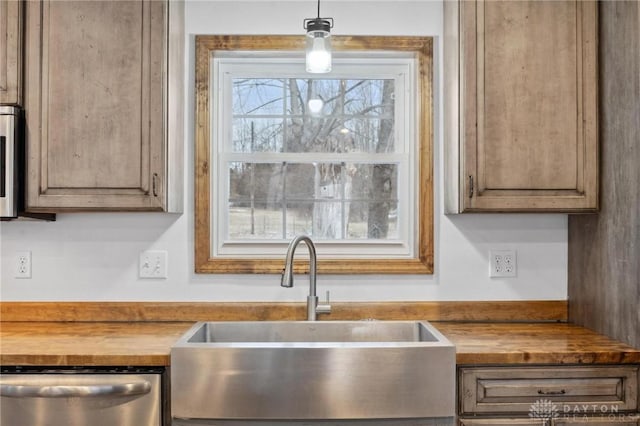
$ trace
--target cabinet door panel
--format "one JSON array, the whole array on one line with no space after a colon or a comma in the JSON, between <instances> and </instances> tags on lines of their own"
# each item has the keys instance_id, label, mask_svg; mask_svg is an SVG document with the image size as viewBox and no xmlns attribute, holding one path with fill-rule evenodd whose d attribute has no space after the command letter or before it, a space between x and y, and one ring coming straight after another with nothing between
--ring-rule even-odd
<instances>
[{"instance_id":1,"label":"cabinet door panel","mask_svg":"<svg viewBox=\"0 0 640 426\"><path fill-rule=\"evenodd\" d=\"M28 184L27 209L33 211L52 209L111 210L161 209L163 205L164 148L165 140L163 109L166 21L166 3L157 1L46 1L27 3L26 111L28 158Z\"/></svg>"},{"instance_id":2,"label":"cabinet door panel","mask_svg":"<svg viewBox=\"0 0 640 426\"><path fill-rule=\"evenodd\" d=\"M480 130L478 137L478 167L480 190L489 189L543 189L576 189L577 139L577 102L578 96L576 84L567 84L575 79L578 72L577 26L575 2L485 2L480 4L478 27L478 92L477 111ZM548 25L547 22L562 22L564 25Z\"/></svg>"},{"instance_id":3,"label":"cabinet door panel","mask_svg":"<svg viewBox=\"0 0 640 426\"><path fill-rule=\"evenodd\" d=\"M18 105L22 104L22 33L23 5L22 1L8 1L2 0L0 6L0 103Z\"/></svg>"},{"instance_id":4,"label":"cabinet door panel","mask_svg":"<svg viewBox=\"0 0 640 426\"><path fill-rule=\"evenodd\" d=\"M460 82L460 203L462 211L589 211L598 208L597 89L597 4L592 1L478 1L461 1L459 5L460 56L459 60Z\"/></svg>"}]
</instances>

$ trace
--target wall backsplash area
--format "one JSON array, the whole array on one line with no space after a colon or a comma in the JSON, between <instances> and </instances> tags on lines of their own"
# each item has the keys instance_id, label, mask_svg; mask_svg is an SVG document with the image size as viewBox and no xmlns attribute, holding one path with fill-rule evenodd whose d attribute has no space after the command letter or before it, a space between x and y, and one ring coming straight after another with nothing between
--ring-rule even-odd
<instances>
[{"instance_id":1,"label":"wall backsplash area","mask_svg":"<svg viewBox=\"0 0 640 426\"><path fill-rule=\"evenodd\" d=\"M50 223L31 221L3 222L0 226L1 273L0 296L3 301L33 300L52 301L303 301L308 289L305 280L299 280L293 289L280 288L279 277L272 275L194 275L193 163L194 153L194 34L303 34L302 19L315 13L311 2L239 1L187 1L185 5L186 96L185 109L185 207L183 215L152 213L90 213L58 214L58 221ZM563 300L567 298L567 216L560 214L496 214L445 216L443 212L442 169L442 3L438 1L325 1L322 13L335 19L334 34L426 35L435 37L434 105L435 263L435 275L413 276L318 276L318 293L330 290L332 299L339 301L459 300ZM149 249L168 250L168 279L138 279L138 260L140 252ZM517 276L513 278L489 278L489 249L517 249ZM32 254L32 279L14 279L16 251L29 250ZM367 19L362 19L362 10L367 10Z\"/></svg>"}]
</instances>

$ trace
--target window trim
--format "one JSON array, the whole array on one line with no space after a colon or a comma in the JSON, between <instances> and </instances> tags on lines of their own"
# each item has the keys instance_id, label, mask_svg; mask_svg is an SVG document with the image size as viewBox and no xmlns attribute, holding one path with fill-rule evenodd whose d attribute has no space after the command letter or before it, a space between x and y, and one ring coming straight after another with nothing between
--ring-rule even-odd
<instances>
[{"instance_id":1,"label":"window trim","mask_svg":"<svg viewBox=\"0 0 640 426\"><path fill-rule=\"evenodd\" d=\"M318 258L318 273L331 274L433 274L433 236L433 142L432 37L376 36L334 36L332 41L334 50L355 51L375 50L412 52L418 60L418 95L417 116L418 164L419 182L417 219L418 239L416 257L408 259L330 259ZM211 108L210 104L211 60L216 53L222 51L271 51L275 50L304 51L304 36L295 36L196 35L196 58L195 95L196 99L195 132L195 273L280 273L284 264L284 250L282 259L264 258L222 258L213 256L211 252L211 200L212 194L210 184L212 168L210 162ZM301 273L307 270L306 262L296 262L296 272Z\"/></svg>"}]
</instances>

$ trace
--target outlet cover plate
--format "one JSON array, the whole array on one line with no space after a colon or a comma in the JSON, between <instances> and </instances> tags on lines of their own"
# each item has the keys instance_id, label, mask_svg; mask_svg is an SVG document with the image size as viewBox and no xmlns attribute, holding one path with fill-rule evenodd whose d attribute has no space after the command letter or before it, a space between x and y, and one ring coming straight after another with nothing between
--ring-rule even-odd
<instances>
[{"instance_id":1,"label":"outlet cover plate","mask_svg":"<svg viewBox=\"0 0 640 426\"><path fill-rule=\"evenodd\" d=\"M30 279L32 276L32 262L31 251L16 251L14 277L24 279Z\"/></svg>"},{"instance_id":2,"label":"outlet cover plate","mask_svg":"<svg viewBox=\"0 0 640 426\"><path fill-rule=\"evenodd\" d=\"M490 250L489 273L489 277L513 277L517 276L517 265L516 250Z\"/></svg>"}]
</instances>

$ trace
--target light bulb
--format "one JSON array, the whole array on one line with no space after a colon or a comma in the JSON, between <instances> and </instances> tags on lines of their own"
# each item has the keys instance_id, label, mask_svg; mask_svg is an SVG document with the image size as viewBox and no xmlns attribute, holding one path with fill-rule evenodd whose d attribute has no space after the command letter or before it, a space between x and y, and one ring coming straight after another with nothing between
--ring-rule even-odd
<instances>
[{"instance_id":1,"label":"light bulb","mask_svg":"<svg viewBox=\"0 0 640 426\"><path fill-rule=\"evenodd\" d=\"M322 31L310 31L307 36L306 69L307 72L314 73L327 73L331 71L331 50L330 33Z\"/></svg>"}]
</instances>

